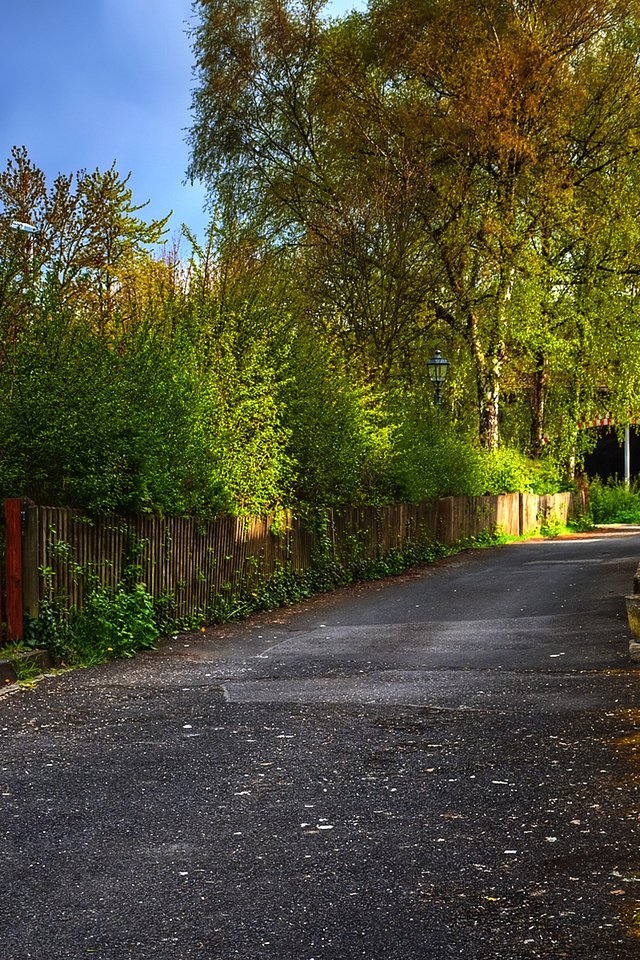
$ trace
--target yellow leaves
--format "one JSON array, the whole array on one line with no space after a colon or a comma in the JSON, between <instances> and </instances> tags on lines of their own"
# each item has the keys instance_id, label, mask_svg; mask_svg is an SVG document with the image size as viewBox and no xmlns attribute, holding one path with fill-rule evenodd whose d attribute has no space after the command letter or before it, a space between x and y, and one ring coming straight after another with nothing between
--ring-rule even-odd
<instances>
[{"instance_id":1,"label":"yellow leaves","mask_svg":"<svg viewBox=\"0 0 640 960\"><path fill-rule=\"evenodd\" d=\"M417 79L428 94L434 120L438 123L442 141L452 156L470 154L479 162L496 163L503 173L517 165L537 164L565 130L572 83L563 51L548 42L546 25L494 4L460 4L454 1L429 5L430 17L399 0L372 13L378 20L374 33L384 48L380 54L380 61L391 76ZM402 54L395 59L387 50L392 41L382 39L385 27L390 37L394 37L394 22L401 14L413 20L403 25Z\"/></svg>"}]
</instances>

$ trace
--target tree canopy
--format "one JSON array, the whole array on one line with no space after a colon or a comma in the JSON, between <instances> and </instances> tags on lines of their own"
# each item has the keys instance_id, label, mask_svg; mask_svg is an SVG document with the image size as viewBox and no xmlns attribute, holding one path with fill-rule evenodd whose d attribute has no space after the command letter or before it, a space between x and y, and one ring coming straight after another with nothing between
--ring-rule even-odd
<instances>
[{"instance_id":1,"label":"tree canopy","mask_svg":"<svg viewBox=\"0 0 640 960\"><path fill-rule=\"evenodd\" d=\"M213 214L209 236L200 244L185 227L181 250L159 246L167 221L148 221L117 168L59 175L51 185L22 147L14 149L0 178L0 361L5 387L0 397L0 492L99 510L152 510L208 516L343 502L380 502L528 488L538 482L524 455L569 472L589 443L577 425L605 409L621 425L640 414L640 331L637 289L640 272L640 0L371 0L366 10L330 20L317 0L196 0L193 39L196 62L191 174L208 180ZM426 363L437 347L451 360L442 410L435 403Z\"/></svg>"},{"instance_id":2,"label":"tree canopy","mask_svg":"<svg viewBox=\"0 0 640 960\"><path fill-rule=\"evenodd\" d=\"M432 399L418 380L410 390L371 375L361 357L328 323L323 329L308 312L309 292L301 280L298 257L266 245L255 232L214 228L202 247L186 231L187 251L153 247L163 223L146 223L126 184L115 169L61 176L51 185L23 150L16 150L0 175L0 366L4 387L0 395L0 494L103 512L192 514L204 519L223 513L248 515L292 507L305 512L323 504L387 502L428 499L447 493L484 493L529 487L535 479L517 453L496 460L484 456L465 439L438 428Z\"/></svg>"},{"instance_id":3,"label":"tree canopy","mask_svg":"<svg viewBox=\"0 0 640 960\"><path fill-rule=\"evenodd\" d=\"M633 285L639 267L637 165L640 125L639 9L635 0L600 0L596 3L542 0L470 0L371 0L367 11L328 21L316 0L209 0L195 4L200 18L193 34L198 81L194 96L191 173L205 178L225 217L282 246L295 247L300 281L308 292L310 313L361 358L363 369L385 382L415 377L438 336L460 352L473 383L479 441L490 450L498 446L503 393L530 413L526 441L536 453L549 426L568 433L576 402L589 406L600 388L608 389L610 406L636 402L638 342Z\"/></svg>"}]
</instances>

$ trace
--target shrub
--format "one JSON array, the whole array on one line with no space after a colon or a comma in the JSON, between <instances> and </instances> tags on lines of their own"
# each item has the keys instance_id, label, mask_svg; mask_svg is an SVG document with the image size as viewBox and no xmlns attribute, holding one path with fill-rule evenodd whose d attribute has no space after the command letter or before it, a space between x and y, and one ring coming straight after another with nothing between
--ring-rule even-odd
<instances>
[{"instance_id":1,"label":"shrub","mask_svg":"<svg viewBox=\"0 0 640 960\"><path fill-rule=\"evenodd\" d=\"M443 431L425 417L421 410L416 411L415 399L394 410L397 422L395 458L393 463L394 485L397 498L413 502L428 501L449 495L475 496L519 492L553 493L568 487L563 483L559 471L551 461L533 462L518 450L506 448L488 453L468 440Z\"/></svg>"},{"instance_id":2,"label":"shrub","mask_svg":"<svg viewBox=\"0 0 640 960\"><path fill-rule=\"evenodd\" d=\"M138 650L155 648L159 632L156 625L154 601L141 583L128 590L121 584L114 592L97 585L85 596L82 608L67 612L62 605L45 600L41 601L40 618L28 624L28 639L30 643L48 649L57 662L66 665L90 665L116 658L131 658Z\"/></svg>"},{"instance_id":3,"label":"shrub","mask_svg":"<svg viewBox=\"0 0 640 960\"><path fill-rule=\"evenodd\" d=\"M589 490L589 514L594 523L640 523L640 490L637 484L627 485L623 482L613 478L605 484L597 477L590 481Z\"/></svg>"},{"instance_id":4,"label":"shrub","mask_svg":"<svg viewBox=\"0 0 640 960\"><path fill-rule=\"evenodd\" d=\"M305 333L298 335L293 344L288 368L289 377L283 391L284 404L283 419L288 435L288 450L293 471L292 492L298 502L316 505L339 503L377 502L384 497L387 465L392 455L392 432L381 413L379 401L370 388L358 383L346 366L320 338Z\"/></svg>"}]
</instances>

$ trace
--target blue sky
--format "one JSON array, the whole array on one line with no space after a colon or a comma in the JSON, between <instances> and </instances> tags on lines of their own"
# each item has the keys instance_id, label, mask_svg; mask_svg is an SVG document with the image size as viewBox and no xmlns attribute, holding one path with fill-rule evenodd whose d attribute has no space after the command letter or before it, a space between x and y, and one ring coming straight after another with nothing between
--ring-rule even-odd
<instances>
[{"instance_id":1,"label":"blue sky","mask_svg":"<svg viewBox=\"0 0 640 960\"><path fill-rule=\"evenodd\" d=\"M135 202L150 201L144 216L161 217L173 210L171 234L177 236L183 221L200 236L206 227L205 194L201 185L184 184L189 157L185 139L190 117L192 55L185 29L192 15L191 0L17 0L3 5L0 77L0 168L4 168L13 145L26 146L32 161L45 172L50 183L58 173L71 173L81 169L107 169L114 161L122 176L130 172ZM353 6L364 5L356 0L332 0L330 11L338 14Z\"/></svg>"}]
</instances>

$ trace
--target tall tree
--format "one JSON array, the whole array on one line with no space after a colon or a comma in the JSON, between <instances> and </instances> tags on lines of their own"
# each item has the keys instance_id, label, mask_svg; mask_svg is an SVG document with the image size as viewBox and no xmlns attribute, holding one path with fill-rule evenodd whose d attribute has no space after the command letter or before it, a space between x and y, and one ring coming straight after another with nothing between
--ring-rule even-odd
<instances>
[{"instance_id":1,"label":"tall tree","mask_svg":"<svg viewBox=\"0 0 640 960\"><path fill-rule=\"evenodd\" d=\"M584 285L585 251L598 249L608 232L608 195L633 166L640 136L637 0L471 0L463 5L453 0L372 0L367 12L336 22L322 22L318 5L309 0L296 4L272 0L218 0L201 4L201 23L194 36L200 83L195 95L192 173L208 177L217 197L246 214L251 205L282 239L299 244L316 293L335 309L336 328L385 373L427 333L432 322L445 323L466 346L474 365L480 442L489 450L498 446L501 381L512 356L519 356L530 331L538 347L529 351L534 388L533 447L539 447L549 380L548 339L554 329L558 340L570 329L559 322L557 277L567 275L575 296ZM515 292L525 285L539 299L528 316ZM597 265L598 277L609 268L619 277L619 255Z\"/></svg>"},{"instance_id":2,"label":"tall tree","mask_svg":"<svg viewBox=\"0 0 640 960\"><path fill-rule=\"evenodd\" d=\"M403 205L394 178L378 176L378 168L354 170L353 156L340 142L345 116L336 110L326 83L326 66L331 63L332 32L321 16L323 4L313 0L287 4L279 0L211 1L197 3L201 20L193 35L199 81L194 97L193 155L190 172L209 181L226 222L236 225L248 220L266 236L297 248L302 280L319 321L326 321L349 353L357 352L364 366L386 374L406 360L408 345L414 342L424 293L421 275L408 265L421 254L416 241L416 225Z\"/></svg>"},{"instance_id":3,"label":"tall tree","mask_svg":"<svg viewBox=\"0 0 640 960\"><path fill-rule=\"evenodd\" d=\"M125 289L127 273L142 259L149 259L149 247L161 241L168 218L148 222L138 215L145 205L134 204L127 177L123 178L114 166L105 171L80 171L76 174L59 175L49 188L44 174L30 159L25 148L14 147L4 170L0 172L0 235L3 285L0 295L8 296L10 290L30 288L33 295L35 283L55 289L58 298L72 304L76 312L83 308L99 328L107 329ZM31 232L13 228L14 223L29 225Z\"/></svg>"},{"instance_id":4,"label":"tall tree","mask_svg":"<svg viewBox=\"0 0 640 960\"><path fill-rule=\"evenodd\" d=\"M374 3L355 31L351 25L333 76L332 97L348 114L349 129L361 132L361 145L353 151L358 167L371 164L371 156L384 158L386 171L393 170L413 205L413 219L422 225L423 261L431 281L432 308L467 345L475 365L481 443L490 449L498 445L500 381L515 338L529 322L517 314L513 305L514 286L530 272L541 274L537 260L566 255L567 221L572 225L572 243L584 231L592 232L604 209L590 210L585 197L595 173L612 175L613 157L634 156L638 125L638 92L629 100L606 97L630 62L628 20L631 7L628 3L570 4L493 2L411 4L401 0ZM545 361L537 356L538 420L545 394ZM588 161L578 142L586 115L592 120ZM601 61L601 76L594 82L592 62ZM551 306L554 288L550 288L545 311Z\"/></svg>"}]
</instances>

